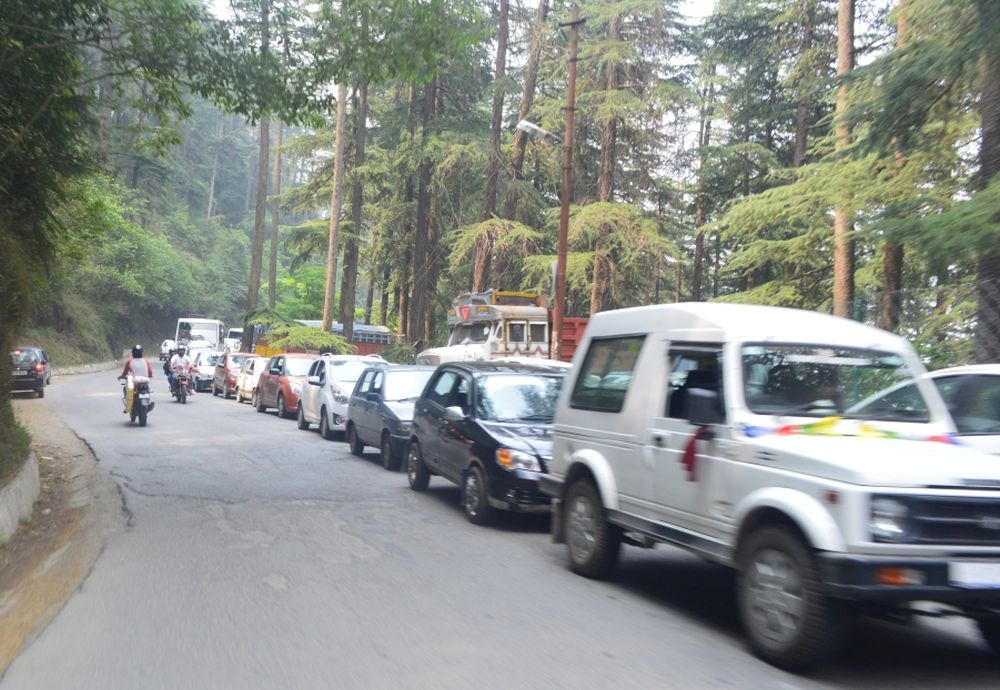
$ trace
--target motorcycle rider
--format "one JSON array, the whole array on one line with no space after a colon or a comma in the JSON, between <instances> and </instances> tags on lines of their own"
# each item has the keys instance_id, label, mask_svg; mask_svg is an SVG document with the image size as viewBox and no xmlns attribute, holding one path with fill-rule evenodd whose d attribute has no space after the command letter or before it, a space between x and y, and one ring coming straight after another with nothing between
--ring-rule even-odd
<instances>
[{"instance_id":1,"label":"motorcycle rider","mask_svg":"<svg viewBox=\"0 0 1000 690\"><path fill-rule=\"evenodd\" d=\"M137 344L132 347L131 356L125 363L122 372L118 378L126 380L125 401L125 408L123 412L127 414L131 408L132 398L134 394L135 384L149 382L153 375L152 365L143 357L143 348L141 344ZM151 410L154 403L150 403L149 409Z\"/></svg>"},{"instance_id":2,"label":"motorcycle rider","mask_svg":"<svg viewBox=\"0 0 1000 690\"><path fill-rule=\"evenodd\" d=\"M186 346L183 344L179 344L175 355L170 360L170 367L174 377L174 385L176 385L176 378L177 374L185 371L190 372L193 368L193 364L191 359L186 353ZM196 394L193 385L193 380L189 375L188 384L188 394L192 396Z\"/></svg>"}]
</instances>

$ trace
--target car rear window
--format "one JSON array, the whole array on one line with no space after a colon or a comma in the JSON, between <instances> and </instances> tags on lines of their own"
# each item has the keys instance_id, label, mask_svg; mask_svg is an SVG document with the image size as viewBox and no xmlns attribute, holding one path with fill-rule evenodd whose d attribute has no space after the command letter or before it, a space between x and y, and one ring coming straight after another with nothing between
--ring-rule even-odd
<instances>
[{"instance_id":1,"label":"car rear window","mask_svg":"<svg viewBox=\"0 0 1000 690\"><path fill-rule=\"evenodd\" d=\"M646 335L603 338L592 340L575 382L570 401L571 408L615 413L620 412L623 406L625 397L630 386L638 356Z\"/></svg>"},{"instance_id":2,"label":"car rear window","mask_svg":"<svg viewBox=\"0 0 1000 690\"><path fill-rule=\"evenodd\" d=\"M13 366L23 366L36 364L38 360L37 355L32 351L16 351L11 353L11 361Z\"/></svg>"}]
</instances>

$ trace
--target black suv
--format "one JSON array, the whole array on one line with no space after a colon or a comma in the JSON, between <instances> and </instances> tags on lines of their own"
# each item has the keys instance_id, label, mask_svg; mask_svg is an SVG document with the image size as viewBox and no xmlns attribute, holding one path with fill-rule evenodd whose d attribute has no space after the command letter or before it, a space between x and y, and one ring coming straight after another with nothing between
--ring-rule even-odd
<instances>
[{"instance_id":1,"label":"black suv","mask_svg":"<svg viewBox=\"0 0 1000 690\"><path fill-rule=\"evenodd\" d=\"M556 401L565 370L547 366L541 359L539 365L483 362L445 363L436 370L415 405L407 468L410 487L417 492L426 489L431 475L439 475L462 487L462 504L468 519L475 524L488 523L495 509L519 512L548 512L549 498L538 490L538 477L546 471L551 452L551 432Z\"/></svg>"},{"instance_id":2,"label":"black suv","mask_svg":"<svg viewBox=\"0 0 1000 690\"><path fill-rule=\"evenodd\" d=\"M11 373L12 391L34 391L40 399L44 397L45 387L50 382L51 370L47 356L42 349L35 347L20 347L10 351L12 369Z\"/></svg>"}]
</instances>

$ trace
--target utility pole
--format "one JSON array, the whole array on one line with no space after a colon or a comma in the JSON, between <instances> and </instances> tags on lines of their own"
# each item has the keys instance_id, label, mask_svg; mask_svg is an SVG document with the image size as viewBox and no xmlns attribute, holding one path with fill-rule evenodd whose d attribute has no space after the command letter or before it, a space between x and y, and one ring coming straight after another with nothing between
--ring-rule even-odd
<instances>
[{"instance_id":1,"label":"utility pole","mask_svg":"<svg viewBox=\"0 0 1000 690\"><path fill-rule=\"evenodd\" d=\"M559 25L570 27L570 35L565 133L563 139L561 208L557 252L555 284L555 302L553 312L552 346L550 350L550 357L557 360L561 359L563 323L566 304L566 273L569 209L572 193L572 152L574 127L577 48L579 26L583 23L578 6L573 5L570 22Z\"/></svg>"}]
</instances>

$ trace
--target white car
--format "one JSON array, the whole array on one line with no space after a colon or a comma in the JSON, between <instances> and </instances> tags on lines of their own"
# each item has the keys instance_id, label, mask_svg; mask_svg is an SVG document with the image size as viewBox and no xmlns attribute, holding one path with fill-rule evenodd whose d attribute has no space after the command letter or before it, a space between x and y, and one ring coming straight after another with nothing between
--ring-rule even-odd
<instances>
[{"instance_id":1,"label":"white car","mask_svg":"<svg viewBox=\"0 0 1000 690\"><path fill-rule=\"evenodd\" d=\"M310 368L300 399L297 416L299 428L304 430L309 428L311 424L317 424L321 435L328 440L333 438L334 434L345 432L350 398L357 381L368 366L374 363L385 363L384 359L376 355L361 356L357 355L324 355L314 362Z\"/></svg>"},{"instance_id":2,"label":"white car","mask_svg":"<svg viewBox=\"0 0 1000 690\"><path fill-rule=\"evenodd\" d=\"M1000 455L1000 364L983 364L947 368L931 372L927 375L933 382L947 405L956 427L959 439L962 444L992 455Z\"/></svg>"},{"instance_id":3,"label":"white car","mask_svg":"<svg viewBox=\"0 0 1000 690\"><path fill-rule=\"evenodd\" d=\"M261 375L265 368L268 361L267 357L254 356L247 359L241 368L237 378L235 397L238 403L252 400L254 392Z\"/></svg>"},{"instance_id":4,"label":"white car","mask_svg":"<svg viewBox=\"0 0 1000 690\"><path fill-rule=\"evenodd\" d=\"M216 365L224 354L223 351L199 349L195 349L190 354L192 358L192 363L197 370L194 376L195 389L199 392L211 389L213 383Z\"/></svg>"}]
</instances>

